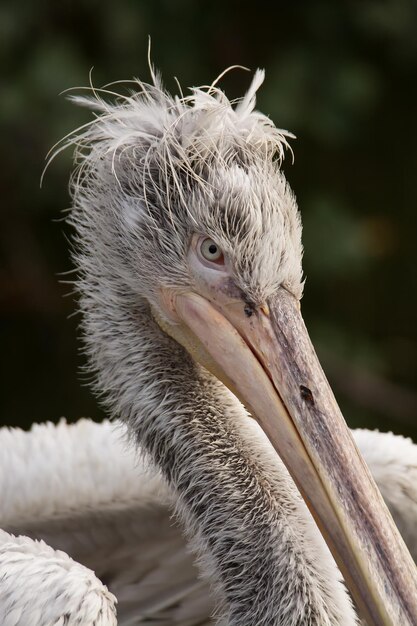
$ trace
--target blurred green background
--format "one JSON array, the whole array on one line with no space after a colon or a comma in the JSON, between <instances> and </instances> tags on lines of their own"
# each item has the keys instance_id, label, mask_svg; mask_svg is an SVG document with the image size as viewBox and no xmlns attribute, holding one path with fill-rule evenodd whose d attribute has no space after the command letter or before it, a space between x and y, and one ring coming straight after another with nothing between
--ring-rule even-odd
<instances>
[{"instance_id":1,"label":"blurred green background","mask_svg":"<svg viewBox=\"0 0 417 626\"><path fill-rule=\"evenodd\" d=\"M147 37L152 36L152 56L169 89L175 90L175 75L185 87L211 82L226 67L233 64L266 68L266 81L258 96L258 107L270 115L277 125L296 133L294 166L288 158L284 169L297 195L304 223L306 289L302 308L314 342L349 423L411 435L417 440L417 377L416 202L417 2L407 0L340 2L327 1L259 3L177 0L64 1L18 1L0 6L1 98L0 300L2 365L0 421L5 424L27 427L34 421L56 420L64 414L70 421L86 414L98 419L102 415L79 370L83 360L77 340L77 318L70 285L59 282L61 273L71 269L66 238L70 233L62 218L69 205L67 183L71 168L71 154L63 153L49 166L42 190L39 183L46 153L57 140L90 118L88 112L78 109L58 94L63 90L88 84L90 68L95 86L135 76L148 80ZM244 94L251 76L239 69L227 75L221 85L232 98Z\"/></svg>"}]
</instances>

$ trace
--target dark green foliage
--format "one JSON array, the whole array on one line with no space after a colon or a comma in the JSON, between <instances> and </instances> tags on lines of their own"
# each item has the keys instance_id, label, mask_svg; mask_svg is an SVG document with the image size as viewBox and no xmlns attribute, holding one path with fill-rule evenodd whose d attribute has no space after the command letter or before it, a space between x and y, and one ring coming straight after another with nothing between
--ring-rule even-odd
<instances>
[{"instance_id":1,"label":"dark green foliage","mask_svg":"<svg viewBox=\"0 0 417 626\"><path fill-rule=\"evenodd\" d=\"M289 157L284 169L298 197L304 223L306 289L303 307L308 326L349 423L392 430L417 436L417 396L413 394L417 380L416 188L417 3L407 0L337 3L331 1L256 3L151 0L32 2L21 0L0 7L0 52L2 59L2 85L0 101L1 144L0 287L2 361L0 422L27 427L33 421L101 415L80 371L83 360L76 341L76 317L67 318L75 309L68 284L58 283L58 273L71 269L62 212L68 207L67 183L71 167L71 154L61 154L48 170L42 190L38 186L47 151L63 136L90 117L58 95L63 90L88 84L90 68L95 86L134 76L147 79L147 35L152 35L152 57L170 89L175 89L174 74L184 87L212 81L228 64L266 67L267 80L259 95L258 106L280 126L296 133L294 167ZM242 95L251 77L238 69L226 76L221 84L231 96Z\"/></svg>"}]
</instances>

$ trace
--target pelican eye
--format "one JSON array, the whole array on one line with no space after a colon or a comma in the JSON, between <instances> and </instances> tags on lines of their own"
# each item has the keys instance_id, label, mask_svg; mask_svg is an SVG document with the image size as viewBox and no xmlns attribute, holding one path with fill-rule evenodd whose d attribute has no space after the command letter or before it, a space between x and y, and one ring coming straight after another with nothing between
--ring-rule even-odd
<instances>
[{"instance_id":1,"label":"pelican eye","mask_svg":"<svg viewBox=\"0 0 417 626\"><path fill-rule=\"evenodd\" d=\"M199 244L199 250L203 258L207 261L221 265L224 265L224 256L222 251L220 247L212 239L208 238L203 238Z\"/></svg>"}]
</instances>

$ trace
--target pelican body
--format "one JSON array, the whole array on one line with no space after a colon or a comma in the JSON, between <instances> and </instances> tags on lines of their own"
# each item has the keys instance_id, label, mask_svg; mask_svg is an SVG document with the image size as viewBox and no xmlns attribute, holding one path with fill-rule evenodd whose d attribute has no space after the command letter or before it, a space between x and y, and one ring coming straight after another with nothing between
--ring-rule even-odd
<instances>
[{"instance_id":1,"label":"pelican body","mask_svg":"<svg viewBox=\"0 0 417 626\"><path fill-rule=\"evenodd\" d=\"M17 429L0 428L0 491L1 495L0 524L5 530L0 532L0 613L2 626L44 626L54 624L93 626L168 626L208 626L214 624L215 599L206 577L200 575L179 523L171 516L176 502L175 495L159 472L151 467L142 450L126 444L126 426L122 423L105 421L99 424L83 418L70 426L63 419L56 425L49 423L34 426L27 432ZM416 560L417 554L417 446L400 436L357 429L352 434ZM294 513L287 523L305 528L306 535L298 538L301 550L320 560L317 569L333 562L323 542L321 552L313 554L320 536L310 515L298 496ZM302 612L285 611L285 604L281 609L282 624L295 624ZM338 589L340 577L333 563L330 571L334 576L334 588ZM282 576L288 576L288 560L283 560ZM290 594L280 600L292 607L294 603ZM329 583L334 603L338 599ZM283 518L280 527L285 530Z\"/></svg>"}]
</instances>

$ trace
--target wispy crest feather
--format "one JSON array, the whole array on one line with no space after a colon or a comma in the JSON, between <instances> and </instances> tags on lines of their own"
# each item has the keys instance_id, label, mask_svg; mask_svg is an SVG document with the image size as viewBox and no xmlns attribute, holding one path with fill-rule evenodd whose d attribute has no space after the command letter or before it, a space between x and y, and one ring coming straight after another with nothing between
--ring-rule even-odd
<instances>
[{"instance_id":1,"label":"wispy crest feather","mask_svg":"<svg viewBox=\"0 0 417 626\"><path fill-rule=\"evenodd\" d=\"M113 173L116 173L115 161L130 148L135 148L135 155L148 175L143 177L144 182L149 182L149 162L151 158L157 161L158 170L170 175L174 182L179 170L185 172L192 178L205 184L198 172L204 164L216 158L217 163L230 161L238 151L242 158L281 161L284 157L285 149L289 147L287 139L293 135L287 131L277 128L267 116L255 110L256 94L264 79L264 70L257 70L248 91L235 107L214 81L210 86L191 88L191 94L183 97L172 96L164 90L160 76L153 72L154 84L148 84L136 79L137 91L124 95L91 87L92 96L71 96L72 100L78 104L95 110L98 114L94 120L69 134L53 150L50 161L62 150L69 146L75 146L75 158L80 167L76 173L78 180L92 168L99 155L111 154L113 161ZM114 94L113 103L104 98L103 95ZM154 185L158 186L159 181L153 180ZM181 185L176 188L181 194Z\"/></svg>"}]
</instances>

